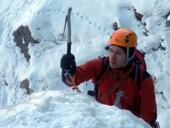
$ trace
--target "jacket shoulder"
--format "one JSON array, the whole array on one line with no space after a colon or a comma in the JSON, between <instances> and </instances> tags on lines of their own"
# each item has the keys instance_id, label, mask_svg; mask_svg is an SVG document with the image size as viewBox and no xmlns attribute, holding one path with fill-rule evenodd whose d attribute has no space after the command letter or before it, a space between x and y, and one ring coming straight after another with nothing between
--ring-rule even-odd
<instances>
[{"instance_id":1,"label":"jacket shoulder","mask_svg":"<svg viewBox=\"0 0 170 128\"><path fill-rule=\"evenodd\" d=\"M144 80L150 77L151 77L150 73L149 73L145 70L143 70L143 75L142 80Z\"/></svg>"}]
</instances>

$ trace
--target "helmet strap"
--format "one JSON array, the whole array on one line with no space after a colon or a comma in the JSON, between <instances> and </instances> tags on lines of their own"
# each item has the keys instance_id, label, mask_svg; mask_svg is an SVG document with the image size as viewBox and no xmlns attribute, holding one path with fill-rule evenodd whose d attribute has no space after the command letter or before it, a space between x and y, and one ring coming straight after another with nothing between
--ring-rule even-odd
<instances>
[{"instance_id":1,"label":"helmet strap","mask_svg":"<svg viewBox=\"0 0 170 128\"><path fill-rule=\"evenodd\" d=\"M129 55L129 47L127 47L126 54L126 60L122 67L124 67L133 59L134 55L134 53L130 58Z\"/></svg>"}]
</instances>

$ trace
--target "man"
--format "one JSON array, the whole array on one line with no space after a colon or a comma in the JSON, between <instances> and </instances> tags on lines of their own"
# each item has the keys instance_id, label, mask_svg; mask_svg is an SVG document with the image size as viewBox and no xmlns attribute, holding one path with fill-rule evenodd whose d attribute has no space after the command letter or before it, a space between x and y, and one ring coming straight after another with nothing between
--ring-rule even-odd
<instances>
[{"instance_id":1,"label":"man","mask_svg":"<svg viewBox=\"0 0 170 128\"><path fill-rule=\"evenodd\" d=\"M155 97L153 80L149 73L141 66L134 63L134 52L136 48L137 42L137 38L136 33L131 30L127 29L118 29L113 33L111 38L109 42L110 45L109 50L109 57L101 58L94 59L89 61L82 65L76 67L75 59L72 54L68 55L63 55L61 60L62 76L62 80L69 86L73 86L75 87L81 83L90 79L97 84L96 89L97 90L95 96L98 101L104 104L110 105L114 105L120 108L129 110L137 116L142 118L148 123L152 125L156 121L157 110ZM101 73L106 66L105 72ZM100 77L97 81L96 79L100 74Z\"/></svg>"}]
</instances>

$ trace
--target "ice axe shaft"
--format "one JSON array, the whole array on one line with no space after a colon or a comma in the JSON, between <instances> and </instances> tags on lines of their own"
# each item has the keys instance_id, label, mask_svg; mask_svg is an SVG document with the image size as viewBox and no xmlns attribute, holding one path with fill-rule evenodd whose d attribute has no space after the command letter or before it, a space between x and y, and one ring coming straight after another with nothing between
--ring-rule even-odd
<instances>
[{"instance_id":1,"label":"ice axe shaft","mask_svg":"<svg viewBox=\"0 0 170 128\"><path fill-rule=\"evenodd\" d=\"M73 8L69 7L67 14L65 18L65 23L64 27L63 36L65 34L66 24L67 26L68 33L67 40L67 54L69 55L71 52L71 22L70 17L72 9Z\"/></svg>"}]
</instances>

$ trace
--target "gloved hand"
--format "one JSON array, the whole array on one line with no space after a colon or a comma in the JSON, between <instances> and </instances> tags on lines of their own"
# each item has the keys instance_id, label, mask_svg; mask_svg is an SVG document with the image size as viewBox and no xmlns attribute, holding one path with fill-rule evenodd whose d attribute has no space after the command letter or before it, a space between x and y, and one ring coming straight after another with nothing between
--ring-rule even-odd
<instances>
[{"instance_id":1,"label":"gloved hand","mask_svg":"<svg viewBox=\"0 0 170 128\"><path fill-rule=\"evenodd\" d=\"M66 72L71 74L72 76L76 71L76 64L74 55L72 54L66 55L68 54L64 54L61 59L60 67L62 68L63 72L65 72L66 74Z\"/></svg>"}]
</instances>

